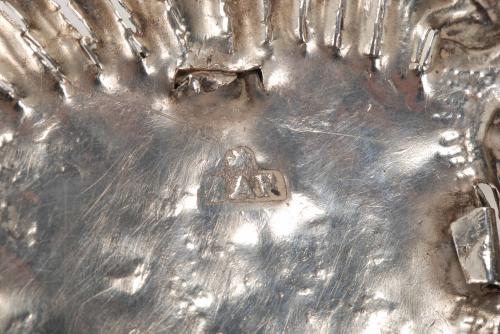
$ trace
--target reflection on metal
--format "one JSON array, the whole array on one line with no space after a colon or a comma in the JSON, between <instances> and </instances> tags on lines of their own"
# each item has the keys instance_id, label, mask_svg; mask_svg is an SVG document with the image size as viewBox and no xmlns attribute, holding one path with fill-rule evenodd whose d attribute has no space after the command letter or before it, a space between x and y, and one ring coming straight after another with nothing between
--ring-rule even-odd
<instances>
[{"instance_id":1,"label":"reflection on metal","mask_svg":"<svg viewBox=\"0 0 500 334\"><path fill-rule=\"evenodd\" d=\"M424 72L428 67L431 62L433 54L433 49L435 46L437 37L439 36L439 32L437 30L429 29L425 34L422 40L418 41L416 49L412 58L413 60L410 64L409 68L415 70L420 73Z\"/></svg>"},{"instance_id":2,"label":"reflection on metal","mask_svg":"<svg viewBox=\"0 0 500 334\"><path fill-rule=\"evenodd\" d=\"M454 222L451 226L451 229L456 249L463 272L467 283L499 284L499 267L498 263L499 255L499 251L497 235L497 229L494 210L490 208L477 208L467 215Z\"/></svg>"},{"instance_id":3,"label":"reflection on metal","mask_svg":"<svg viewBox=\"0 0 500 334\"><path fill-rule=\"evenodd\" d=\"M475 187L480 199L487 207L477 208L465 216L452 223L451 230L460 264L467 283L478 283L496 285L500 285L500 245L498 235L498 190L492 185L481 183Z\"/></svg>"}]
</instances>

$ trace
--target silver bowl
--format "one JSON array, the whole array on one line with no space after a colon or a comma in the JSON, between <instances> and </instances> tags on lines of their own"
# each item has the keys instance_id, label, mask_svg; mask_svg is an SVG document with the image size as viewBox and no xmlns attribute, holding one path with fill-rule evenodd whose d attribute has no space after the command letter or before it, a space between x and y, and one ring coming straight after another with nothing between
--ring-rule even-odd
<instances>
[{"instance_id":1,"label":"silver bowl","mask_svg":"<svg viewBox=\"0 0 500 334\"><path fill-rule=\"evenodd\" d=\"M500 5L496 0L411 1L363 0L239 0L0 0L0 312L0 333L447 333L462 332L497 333L500 327L500 296L494 264L499 259L495 207L475 192L479 185L497 185L497 159L500 155L499 81L500 65ZM449 225L458 218L455 235Z\"/></svg>"}]
</instances>

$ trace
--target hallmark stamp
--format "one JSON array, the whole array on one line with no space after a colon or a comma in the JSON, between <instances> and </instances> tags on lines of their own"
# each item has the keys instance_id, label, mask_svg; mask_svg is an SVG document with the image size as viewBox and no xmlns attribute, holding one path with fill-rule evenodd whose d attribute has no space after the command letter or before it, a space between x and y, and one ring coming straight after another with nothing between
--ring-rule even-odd
<instances>
[{"instance_id":1,"label":"hallmark stamp","mask_svg":"<svg viewBox=\"0 0 500 334\"><path fill-rule=\"evenodd\" d=\"M206 197L209 204L238 203L268 202L275 201L284 201L287 197L287 190L284 176L279 170L267 170L259 168L254 153L250 148L243 146L230 149L225 153L221 170L216 173L206 193Z\"/></svg>"}]
</instances>

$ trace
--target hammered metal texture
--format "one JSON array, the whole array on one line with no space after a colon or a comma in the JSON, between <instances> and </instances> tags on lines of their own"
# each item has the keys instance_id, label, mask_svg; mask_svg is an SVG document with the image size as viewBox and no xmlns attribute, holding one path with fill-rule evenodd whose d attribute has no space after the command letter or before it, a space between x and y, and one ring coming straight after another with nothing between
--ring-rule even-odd
<instances>
[{"instance_id":1,"label":"hammered metal texture","mask_svg":"<svg viewBox=\"0 0 500 334\"><path fill-rule=\"evenodd\" d=\"M0 305L0 332L10 333L499 333L500 291L467 284L462 273L449 229L451 222L474 210L473 184L480 180L497 184L497 160L500 156L499 80L500 66L500 4L494 0L77 0L0 0Z\"/></svg>"}]
</instances>

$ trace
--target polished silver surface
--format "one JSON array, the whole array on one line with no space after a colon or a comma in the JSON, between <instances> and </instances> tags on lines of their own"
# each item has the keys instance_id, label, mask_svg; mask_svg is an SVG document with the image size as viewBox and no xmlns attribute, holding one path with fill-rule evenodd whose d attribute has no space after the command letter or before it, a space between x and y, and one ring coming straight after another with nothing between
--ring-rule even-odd
<instances>
[{"instance_id":1,"label":"polished silver surface","mask_svg":"<svg viewBox=\"0 0 500 334\"><path fill-rule=\"evenodd\" d=\"M491 208L482 207L474 210L450 225L458 257L467 283L472 284L476 283L487 284L500 284L499 246L497 235L498 230L495 215L495 211Z\"/></svg>"},{"instance_id":2,"label":"polished silver surface","mask_svg":"<svg viewBox=\"0 0 500 334\"><path fill-rule=\"evenodd\" d=\"M450 227L460 264L467 283L471 284L500 285L500 253L499 214L500 210L499 191L494 185L483 182L478 182L474 187L478 203L484 206L475 209L463 217L452 223Z\"/></svg>"},{"instance_id":3,"label":"polished silver surface","mask_svg":"<svg viewBox=\"0 0 500 334\"><path fill-rule=\"evenodd\" d=\"M466 284L449 230L451 223L476 208L474 186L479 180L498 185L499 138L500 6L496 0L325 0L277 0L245 1L215 0L1 0L0 25L0 333L497 333L500 325L500 292Z\"/></svg>"}]
</instances>

